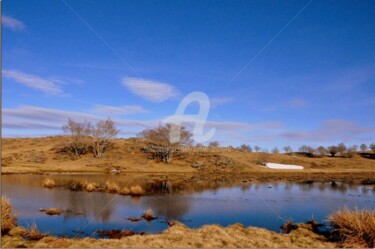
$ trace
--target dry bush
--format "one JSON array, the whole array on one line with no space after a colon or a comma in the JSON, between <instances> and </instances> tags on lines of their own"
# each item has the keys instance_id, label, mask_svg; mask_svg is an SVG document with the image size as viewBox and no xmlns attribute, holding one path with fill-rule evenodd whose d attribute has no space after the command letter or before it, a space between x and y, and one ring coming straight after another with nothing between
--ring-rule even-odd
<instances>
[{"instance_id":1,"label":"dry bush","mask_svg":"<svg viewBox=\"0 0 375 249\"><path fill-rule=\"evenodd\" d=\"M8 198L4 196L2 196L1 199L1 234L3 235L8 233L9 231L17 226L16 218L15 217L12 213L12 207Z\"/></svg>"},{"instance_id":2,"label":"dry bush","mask_svg":"<svg viewBox=\"0 0 375 249\"><path fill-rule=\"evenodd\" d=\"M56 187L57 184L56 183L53 179L50 179L48 178L44 180L42 185L44 186L42 187L51 188Z\"/></svg>"},{"instance_id":3,"label":"dry bush","mask_svg":"<svg viewBox=\"0 0 375 249\"><path fill-rule=\"evenodd\" d=\"M351 210L346 208L336 212L328 217L329 222L331 223L334 230L333 231L338 237L345 246L353 247L360 246L372 248L375 246L375 211L366 209L360 210L359 209Z\"/></svg>"},{"instance_id":4,"label":"dry bush","mask_svg":"<svg viewBox=\"0 0 375 249\"><path fill-rule=\"evenodd\" d=\"M112 183L114 182L107 181L105 185L106 190L110 193L118 193L120 190L120 188L118 184L116 183Z\"/></svg>"},{"instance_id":5,"label":"dry bush","mask_svg":"<svg viewBox=\"0 0 375 249\"><path fill-rule=\"evenodd\" d=\"M130 195L135 196L140 196L145 194L145 192L141 186L139 185L135 185L137 186L132 186L130 189Z\"/></svg>"},{"instance_id":6,"label":"dry bush","mask_svg":"<svg viewBox=\"0 0 375 249\"><path fill-rule=\"evenodd\" d=\"M119 191L119 194L124 195L129 195L130 193L130 189L128 187L124 187L120 189L122 190Z\"/></svg>"},{"instance_id":7,"label":"dry bush","mask_svg":"<svg viewBox=\"0 0 375 249\"><path fill-rule=\"evenodd\" d=\"M85 190L89 192L93 192L93 191L97 190L98 186L99 187L97 183L93 182L85 184Z\"/></svg>"}]
</instances>

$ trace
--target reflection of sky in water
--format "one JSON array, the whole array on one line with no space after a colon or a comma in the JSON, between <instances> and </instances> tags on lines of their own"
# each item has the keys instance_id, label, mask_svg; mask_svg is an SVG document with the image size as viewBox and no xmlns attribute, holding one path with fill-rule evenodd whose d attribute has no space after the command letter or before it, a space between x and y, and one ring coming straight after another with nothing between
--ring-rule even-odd
<instances>
[{"instance_id":1,"label":"reflection of sky in water","mask_svg":"<svg viewBox=\"0 0 375 249\"><path fill-rule=\"evenodd\" d=\"M154 233L162 231L168 227L165 221L170 220L179 220L188 226L193 228L208 224L220 224L224 226L236 223L267 228L278 231L284 219L292 219L297 222L303 222L312 217L319 221L323 221L327 215L342 207L362 207L375 208L375 193L372 186L351 186L338 183L335 187L329 183L299 184L256 184L240 187L205 191L200 193L180 195L167 195L147 196L139 198L102 193L74 192L60 188L48 189L40 187L43 178L39 176L21 175L10 175L2 177L2 192L9 197L15 209L20 225L27 227L35 221L41 231L59 235L79 235L73 231L84 231L83 235L91 234L98 229L130 229L140 232ZM149 223L143 220L136 223L130 222L126 218L139 216L150 207L159 218ZM39 212L39 208L50 208L55 207L83 214L75 215L71 213L65 213L59 216L48 216Z\"/></svg>"}]
</instances>

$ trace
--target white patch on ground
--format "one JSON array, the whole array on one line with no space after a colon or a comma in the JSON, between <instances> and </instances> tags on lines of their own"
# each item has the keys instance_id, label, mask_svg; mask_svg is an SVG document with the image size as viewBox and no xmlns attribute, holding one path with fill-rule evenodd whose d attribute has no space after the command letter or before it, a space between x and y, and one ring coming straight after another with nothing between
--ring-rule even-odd
<instances>
[{"instance_id":1,"label":"white patch on ground","mask_svg":"<svg viewBox=\"0 0 375 249\"><path fill-rule=\"evenodd\" d=\"M268 168L275 169L287 169L300 170L305 168L303 166L293 165L282 164L274 163L267 163L264 165Z\"/></svg>"}]
</instances>

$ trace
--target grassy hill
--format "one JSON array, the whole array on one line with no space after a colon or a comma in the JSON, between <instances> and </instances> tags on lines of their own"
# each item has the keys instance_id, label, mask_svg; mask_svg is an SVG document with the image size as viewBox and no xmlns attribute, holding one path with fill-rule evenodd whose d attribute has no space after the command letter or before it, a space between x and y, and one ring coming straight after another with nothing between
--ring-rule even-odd
<instances>
[{"instance_id":1,"label":"grassy hill","mask_svg":"<svg viewBox=\"0 0 375 249\"><path fill-rule=\"evenodd\" d=\"M184 147L184 152L175 154L171 163L164 163L152 158L141 149L148 145L144 140L135 138L123 139L114 139L112 148L101 158L95 158L90 152L75 160L58 150L67 138L63 136L53 136L55 137L32 138L8 138L2 139L2 174L21 173L34 173L38 174L51 173L94 173L107 174L115 171L120 174L135 173L196 176L208 178L223 176L241 181L253 180L258 181L282 181L286 180L295 181L312 180L317 181L322 180L336 180L350 182L375 181L375 160L368 156L362 156L357 152L352 158L338 157L307 157L302 154L295 153L290 155L249 152L243 152L237 149L229 148ZM260 162L269 162L300 165L304 166L305 170L274 170L263 167Z\"/></svg>"}]
</instances>

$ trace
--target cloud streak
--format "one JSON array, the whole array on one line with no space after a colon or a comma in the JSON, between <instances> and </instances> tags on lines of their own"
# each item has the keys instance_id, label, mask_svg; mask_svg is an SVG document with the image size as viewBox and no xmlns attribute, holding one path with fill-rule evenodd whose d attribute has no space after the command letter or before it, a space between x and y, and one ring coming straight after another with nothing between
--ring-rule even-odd
<instances>
[{"instance_id":1,"label":"cloud streak","mask_svg":"<svg viewBox=\"0 0 375 249\"><path fill-rule=\"evenodd\" d=\"M213 97L215 98L210 98L210 102L211 106L216 107L222 105L229 104L227 103L231 103L235 100L233 98L229 97Z\"/></svg>"},{"instance_id":2,"label":"cloud streak","mask_svg":"<svg viewBox=\"0 0 375 249\"><path fill-rule=\"evenodd\" d=\"M166 100L170 99L179 95L179 93L177 89L171 85L164 83L152 80L147 80L139 78L132 78L126 77L122 79L122 84L130 91L134 94L139 96L149 101L156 102L162 102Z\"/></svg>"},{"instance_id":3,"label":"cloud streak","mask_svg":"<svg viewBox=\"0 0 375 249\"><path fill-rule=\"evenodd\" d=\"M2 23L3 27L5 27L11 29L13 31L20 31L25 29L25 25L21 21L9 16L2 16Z\"/></svg>"},{"instance_id":4,"label":"cloud streak","mask_svg":"<svg viewBox=\"0 0 375 249\"><path fill-rule=\"evenodd\" d=\"M143 106L135 105L115 106L101 105L96 105L94 109L94 112L103 114L112 115L126 115L131 114L146 113L149 112L142 107Z\"/></svg>"},{"instance_id":5,"label":"cloud streak","mask_svg":"<svg viewBox=\"0 0 375 249\"><path fill-rule=\"evenodd\" d=\"M51 95L59 95L63 93L63 91L56 81L51 80L40 77L40 76L29 74L24 73L17 70L2 70L3 76L4 77L12 80L25 86L45 93Z\"/></svg>"}]
</instances>

